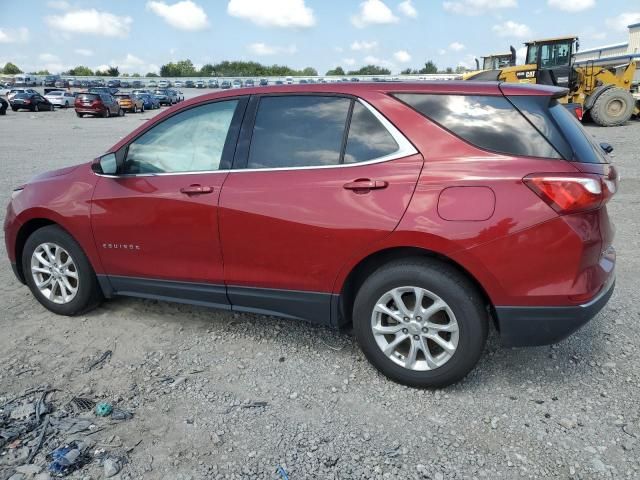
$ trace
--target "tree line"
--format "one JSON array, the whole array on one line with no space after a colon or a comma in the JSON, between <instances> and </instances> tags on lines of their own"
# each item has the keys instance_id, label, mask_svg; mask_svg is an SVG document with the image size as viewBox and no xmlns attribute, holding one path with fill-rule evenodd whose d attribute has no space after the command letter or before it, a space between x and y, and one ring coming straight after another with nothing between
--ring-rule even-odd
<instances>
[{"instance_id":1,"label":"tree line","mask_svg":"<svg viewBox=\"0 0 640 480\"><path fill-rule=\"evenodd\" d=\"M165 77L260 77L287 76L317 76L318 72L314 67L308 67L298 70L282 65L264 65L257 62L235 61L224 61L214 64L205 64L200 68L196 68L190 59L176 61L160 66L160 76ZM128 74L119 72L119 66L112 66L104 70L92 70L88 67L81 65L61 73L62 75L79 76L142 77L139 73ZM390 69L375 65L367 65L358 69L345 71L341 66L328 70L324 75L331 76L370 75L391 75ZM399 73L404 74L462 73L467 70L463 67L459 67L455 69L449 68L443 71L439 70L435 63L429 60L419 69L407 68ZM9 61L0 69L0 73L11 75L23 73L19 67ZM50 75L50 71L44 70L36 72L29 72L36 75ZM147 72L144 77L159 77L156 72Z\"/></svg>"}]
</instances>

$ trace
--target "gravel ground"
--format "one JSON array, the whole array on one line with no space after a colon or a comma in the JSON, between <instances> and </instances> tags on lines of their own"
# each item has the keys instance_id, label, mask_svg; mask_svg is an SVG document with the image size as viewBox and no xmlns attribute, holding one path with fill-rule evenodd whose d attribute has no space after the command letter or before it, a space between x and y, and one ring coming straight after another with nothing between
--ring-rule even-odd
<instances>
[{"instance_id":1,"label":"gravel ground","mask_svg":"<svg viewBox=\"0 0 640 480\"><path fill-rule=\"evenodd\" d=\"M234 314L168 303L123 298L110 301L87 316L76 318L58 317L44 310L13 276L8 262L0 262L0 404L31 387L47 384L60 390L52 397L79 394L134 410L134 418L91 436L99 443L136 445L118 477L124 479L282 478L276 469L281 465L290 478L428 478L432 479L513 478L640 478L639 346L640 292L640 169L638 165L640 121L608 129L589 126L588 131L616 148L615 161L622 175L622 188L609 207L617 227L618 287L606 310L569 339L551 347L506 350L492 334L479 365L464 381L443 391L412 390L387 381L368 364L350 334L287 320L247 314ZM0 119L1 154L0 202L7 202L12 188L39 172L92 159L156 112L109 119L76 118L73 111L9 113ZM70 478L103 478L102 468L93 463ZM88 372L85 367L109 348L114 355L101 366ZM10 476L14 469L0 462L0 480Z\"/></svg>"}]
</instances>

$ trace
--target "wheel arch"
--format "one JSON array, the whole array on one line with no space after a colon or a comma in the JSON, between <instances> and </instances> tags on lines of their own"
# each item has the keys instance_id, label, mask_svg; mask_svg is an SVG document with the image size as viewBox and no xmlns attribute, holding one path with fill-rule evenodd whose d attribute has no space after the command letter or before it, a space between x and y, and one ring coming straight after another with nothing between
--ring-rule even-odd
<instances>
[{"instance_id":1,"label":"wheel arch","mask_svg":"<svg viewBox=\"0 0 640 480\"><path fill-rule=\"evenodd\" d=\"M32 218L23 224L18 231L15 242L14 250L16 262L16 271L21 282L26 283L24 272L22 266L22 258L24 247L28 238L37 230L46 226L55 225L63 229L62 225L48 218Z\"/></svg>"},{"instance_id":2,"label":"wheel arch","mask_svg":"<svg viewBox=\"0 0 640 480\"><path fill-rule=\"evenodd\" d=\"M398 246L387 248L371 253L359 261L348 273L340 289L340 293L337 297L338 303L332 309L336 315L335 326L344 327L351 324L351 313L357 291L367 277L377 269L383 265L396 260L411 258L427 258L439 263L446 264L460 273L472 282L481 295L486 306L496 327L494 306L489 295L486 290L474 275L465 267L450 257L422 247L408 246Z\"/></svg>"}]
</instances>

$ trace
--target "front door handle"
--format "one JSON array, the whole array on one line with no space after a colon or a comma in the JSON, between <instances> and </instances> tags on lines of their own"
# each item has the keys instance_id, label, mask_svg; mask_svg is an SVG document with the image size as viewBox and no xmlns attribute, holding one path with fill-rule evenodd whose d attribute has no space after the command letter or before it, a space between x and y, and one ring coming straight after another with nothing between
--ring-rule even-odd
<instances>
[{"instance_id":1,"label":"front door handle","mask_svg":"<svg viewBox=\"0 0 640 480\"><path fill-rule=\"evenodd\" d=\"M209 186L205 186L194 184L187 187L182 187L180 190L181 193L189 195L209 194L214 192L214 188Z\"/></svg>"},{"instance_id":2,"label":"front door handle","mask_svg":"<svg viewBox=\"0 0 640 480\"><path fill-rule=\"evenodd\" d=\"M344 184L343 188L354 191L357 193L365 193L371 190L378 189L383 189L388 186L388 182L380 180L360 179L355 180L355 181Z\"/></svg>"}]
</instances>

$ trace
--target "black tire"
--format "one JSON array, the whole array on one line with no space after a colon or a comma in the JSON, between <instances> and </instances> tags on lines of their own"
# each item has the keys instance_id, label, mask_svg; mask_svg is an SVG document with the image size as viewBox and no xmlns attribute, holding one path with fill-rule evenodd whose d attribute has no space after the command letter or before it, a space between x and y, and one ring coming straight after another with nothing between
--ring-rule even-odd
<instances>
[{"instance_id":1,"label":"black tire","mask_svg":"<svg viewBox=\"0 0 640 480\"><path fill-rule=\"evenodd\" d=\"M111 115L111 113L108 107L107 107L103 113L103 115L102 113L103 118L109 118Z\"/></svg>"},{"instance_id":2,"label":"black tire","mask_svg":"<svg viewBox=\"0 0 640 480\"><path fill-rule=\"evenodd\" d=\"M33 108L34 113L35 112L39 112L40 110L39 104L37 102Z\"/></svg>"},{"instance_id":3,"label":"black tire","mask_svg":"<svg viewBox=\"0 0 640 480\"><path fill-rule=\"evenodd\" d=\"M621 125L629 121L635 109L635 100L633 96L630 92L620 88L610 88L601 94L596 100L590 111L591 117L596 124L607 127Z\"/></svg>"},{"instance_id":4,"label":"black tire","mask_svg":"<svg viewBox=\"0 0 640 480\"><path fill-rule=\"evenodd\" d=\"M18 110L18 108L12 107L12 111L15 112L19 111Z\"/></svg>"},{"instance_id":5,"label":"black tire","mask_svg":"<svg viewBox=\"0 0 640 480\"><path fill-rule=\"evenodd\" d=\"M53 312L60 315L72 316L82 314L98 306L103 298L95 273L82 249L75 239L64 230L56 225L51 225L39 229L32 233L25 243L22 258L22 266L26 282L31 291L36 298L44 307ZM35 285L35 280L31 272L31 258L36 248L40 245L47 242L59 245L67 251L76 265L78 274L78 288L75 298L65 304L57 304L45 297Z\"/></svg>"},{"instance_id":6,"label":"black tire","mask_svg":"<svg viewBox=\"0 0 640 480\"><path fill-rule=\"evenodd\" d=\"M445 387L462 379L471 371L478 361L484 349L488 332L488 320L481 294L470 280L451 266L436 260L413 258L390 263L379 268L364 281L355 298L353 312L353 324L355 336L367 359L382 373L393 381L408 386L422 388L428 387L435 388ZM432 370L416 371L401 366L386 356L376 342L372 329L371 322L374 307L379 299L387 292L402 286L420 287L433 293L446 302L455 316L458 326L458 346L448 361L441 366Z\"/></svg>"},{"instance_id":7,"label":"black tire","mask_svg":"<svg viewBox=\"0 0 640 480\"><path fill-rule=\"evenodd\" d=\"M144 103L141 108L140 112L142 113L146 112L145 111Z\"/></svg>"},{"instance_id":8,"label":"black tire","mask_svg":"<svg viewBox=\"0 0 640 480\"><path fill-rule=\"evenodd\" d=\"M132 113L134 113L134 114L138 112L137 105L134 105L133 108Z\"/></svg>"},{"instance_id":9,"label":"black tire","mask_svg":"<svg viewBox=\"0 0 640 480\"><path fill-rule=\"evenodd\" d=\"M77 117L82 118L84 117L84 114L77 112L76 113Z\"/></svg>"},{"instance_id":10,"label":"black tire","mask_svg":"<svg viewBox=\"0 0 640 480\"><path fill-rule=\"evenodd\" d=\"M125 116L125 112L121 107L118 112L118 116L120 117L124 117Z\"/></svg>"},{"instance_id":11,"label":"black tire","mask_svg":"<svg viewBox=\"0 0 640 480\"><path fill-rule=\"evenodd\" d=\"M70 106L68 102L69 101L65 102L64 108L66 109L70 107L68 106Z\"/></svg>"}]
</instances>

